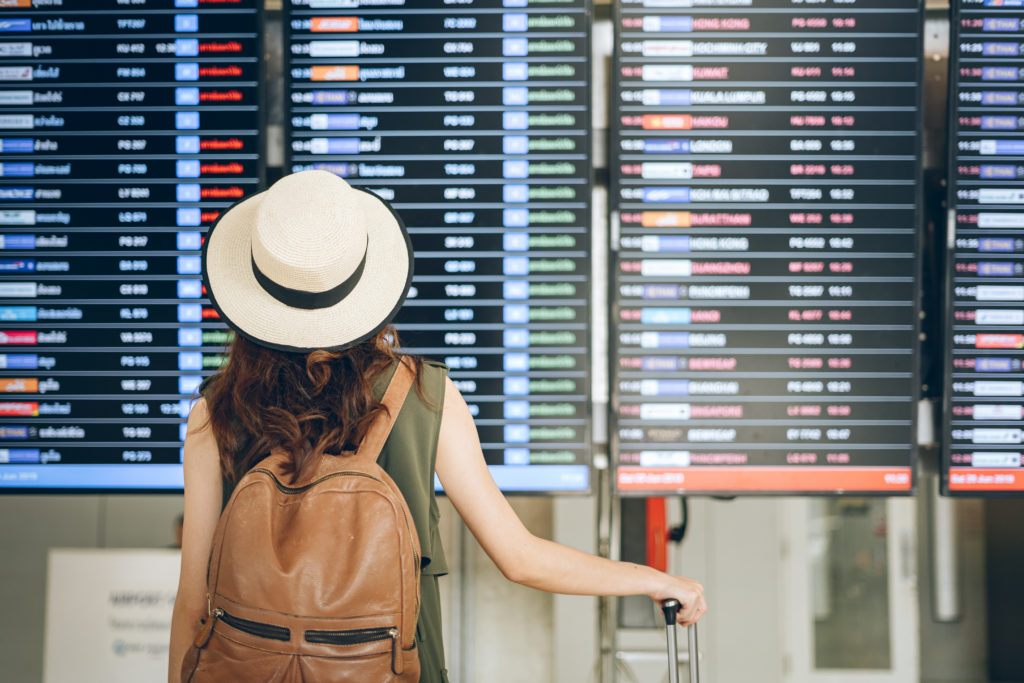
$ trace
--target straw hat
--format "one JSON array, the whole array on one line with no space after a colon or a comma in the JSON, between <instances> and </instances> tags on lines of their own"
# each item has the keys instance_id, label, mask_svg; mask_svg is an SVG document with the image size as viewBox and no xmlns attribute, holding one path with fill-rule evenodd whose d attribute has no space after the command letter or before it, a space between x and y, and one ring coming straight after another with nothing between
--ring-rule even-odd
<instances>
[{"instance_id":1,"label":"straw hat","mask_svg":"<svg viewBox=\"0 0 1024 683\"><path fill-rule=\"evenodd\" d=\"M207 294L223 319L241 335L262 346L284 351L306 353L317 349L340 350L372 337L395 317L408 292L413 272L413 249L403 222L388 204L370 192L350 186L344 179L325 171L311 170L284 176L269 188L234 205L211 227L204 243L202 265Z\"/></svg>"}]
</instances>

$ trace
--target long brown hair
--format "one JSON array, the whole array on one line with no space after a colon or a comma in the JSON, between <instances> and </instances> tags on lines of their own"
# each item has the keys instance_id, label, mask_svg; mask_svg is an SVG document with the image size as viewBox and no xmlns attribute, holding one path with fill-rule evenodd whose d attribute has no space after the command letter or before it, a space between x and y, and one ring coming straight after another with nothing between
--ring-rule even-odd
<instances>
[{"instance_id":1,"label":"long brown hair","mask_svg":"<svg viewBox=\"0 0 1024 683\"><path fill-rule=\"evenodd\" d=\"M220 453L222 474L231 481L236 481L273 448L280 447L290 454L295 473L324 454L354 450L383 406L373 395L373 381L380 373L400 358L397 334L389 325L372 338L340 352L319 350L306 354L282 352L258 345L237 334L232 342L227 362L208 383L204 391L213 431ZM418 375L420 360L413 357Z\"/></svg>"}]
</instances>

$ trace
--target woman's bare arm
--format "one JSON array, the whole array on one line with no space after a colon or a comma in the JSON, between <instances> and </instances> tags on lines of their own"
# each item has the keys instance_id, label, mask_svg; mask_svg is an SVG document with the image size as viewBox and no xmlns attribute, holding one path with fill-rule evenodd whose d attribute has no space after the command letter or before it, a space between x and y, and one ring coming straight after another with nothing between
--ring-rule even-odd
<instances>
[{"instance_id":1,"label":"woman's bare arm","mask_svg":"<svg viewBox=\"0 0 1024 683\"><path fill-rule=\"evenodd\" d=\"M476 427L465 401L449 378L447 382L436 467L436 471L447 496L482 547L506 577L515 582L538 589L559 593L591 595L622 595L645 594L658 601L673 597L683 604L677 620L682 624L694 623L706 610L702 586L694 580L670 575L645 566L600 558L535 536L526 529L495 484L485 464Z\"/></svg>"},{"instance_id":2,"label":"woman's bare arm","mask_svg":"<svg viewBox=\"0 0 1024 683\"><path fill-rule=\"evenodd\" d=\"M222 490L219 452L211 429L205 399L199 399L190 413L184 451L185 507L182 542L181 566L178 589L173 610L169 658L168 679L170 683L179 683L183 659L200 625L200 620L207 614L206 573L212 539L221 512Z\"/></svg>"}]
</instances>

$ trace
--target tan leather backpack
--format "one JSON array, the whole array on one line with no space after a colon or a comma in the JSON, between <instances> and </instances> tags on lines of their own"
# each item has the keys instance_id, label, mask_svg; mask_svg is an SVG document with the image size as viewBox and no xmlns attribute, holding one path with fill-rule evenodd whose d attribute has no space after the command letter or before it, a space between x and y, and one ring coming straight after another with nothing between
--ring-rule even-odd
<instances>
[{"instance_id":1,"label":"tan leather backpack","mask_svg":"<svg viewBox=\"0 0 1024 683\"><path fill-rule=\"evenodd\" d=\"M208 616L183 664L183 682L278 682L319 681L362 683L385 681L419 681L420 666L414 639L419 606L420 544L409 510L394 481L375 463L414 379L407 361L400 363L382 401L389 411L374 422L356 452L322 458L313 471L294 483L282 470L287 454L274 452L241 478L220 519L213 540L208 576Z\"/></svg>"}]
</instances>

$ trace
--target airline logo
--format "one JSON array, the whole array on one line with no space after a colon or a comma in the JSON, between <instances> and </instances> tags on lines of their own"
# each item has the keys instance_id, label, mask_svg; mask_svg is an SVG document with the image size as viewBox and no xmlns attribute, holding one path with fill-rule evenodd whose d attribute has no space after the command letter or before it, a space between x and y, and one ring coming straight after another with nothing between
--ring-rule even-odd
<instances>
[{"instance_id":1,"label":"airline logo","mask_svg":"<svg viewBox=\"0 0 1024 683\"><path fill-rule=\"evenodd\" d=\"M0 43L0 57L33 57L33 44L29 42L10 42L8 43Z\"/></svg>"},{"instance_id":2,"label":"airline logo","mask_svg":"<svg viewBox=\"0 0 1024 683\"><path fill-rule=\"evenodd\" d=\"M32 66L11 66L9 67L0 67L0 80L9 81L29 81L33 80Z\"/></svg>"},{"instance_id":3,"label":"airline logo","mask_svg":"<svg viewBox=\"0 0 1024 683\"><path fill-rule=\"evenodd\" d=\"M32 448L15 448L9 449L5 448L0 450L0 463L37 463L41 462L40 449Z\"/></svg>"},{"instance_id":4,"label":"airline logo","mask_svg":"<svg viewBox=\"0 0 1024 683\"><path fill-rule=\"evenodd\" d=\"M31 32L32 28L30 19L9 19L5 20L0 20L0 32Z\"/></svg>"},{"instance_id":5,"label":"airline logo","mask_svg":"<svg viewBox=\"0 0 1024 683\"><path fill-rule=\"evenodd\" d=\"M311 57L358 57L360 53L360 49L359 42L354 40L334 40L330 41L313 41L309 44L310 54Z\"/></svg>"},{"instance_id":6,"label":"airline logo","mask_svg":"<svg viewBox=\"0 0 1024 683\"><path fill-rule=\"evenodd\" d=\"M24 440L29 438L29 430L28 426L20 425L5 425L0 427L0 440Z\"/></svg>"},{"instance_id":7,"label":"airline logo","mask_svg":"<svg viewBox=\"0 0 1024 683\"><path fill-rule=\"evenodd\" d=\"M11 91L0 91L0 106L8 106L29 105L33 105L33 92L30 90L15 90Z\"/></svg>"},{"instance_id":8,"label":"airline logo","mask_svg":"<svg viewBox=\"0 0 1024 683\"><path fill-rule=\"evenodd\" d=\"M309 0L309 6L314 9L327 8L358 8L360 4L359 0Z\"/></svg>"},{"instance_id":9,"label":"airline logo","mask_svg":"<svg viewBox=\"0 0 1024 683\"><path fill-rule=\"evenodd\" d=\"M976 338L975 348L990 348L997 349L1001 348L1012 349L1019 349L1024 348L1024 335L1018 334L978 334Z\"/></svg>"},{"instance_id":10,"label":"airline logo","mask_svg":"<svg viewBox=\"0 0 1024 683\"><path fill-rule=\"evenodd\" d=\"M35 164L30 162L0 162L0 177L31 177L35 176Z\"/></svg>"},{"instance_id":11,"label":"airline logo","mask_svg":"<svg viewBox=\"0 0 1024 683\"><path fill-rule=\"evenodd\" d=\"M688 115L679 114L681 115L644 115L642 119L642 127L645 129L688 130L692 128L692 117Z\"/></svg>"},{"instance_id":12,"label":"airline logo","mask_svg":"<svg viewBox=\"0 0 1024 683\"><path fill-rule=\"evenodd\" d=\"M641 219L643 227L690 227L690 212L660 212L647 211L642 212Z\"/></svg>"},{"instance_id":13,"label":"airline logo","mask_svg":"<svg viewBox=\"0 0 1024 683\"><path fill-rule=\"evenodd\" d=\"M20 114L18 115L8 115L0 116L0 129L34 129L34 117L30 114Z\"/></svg>"},{"instance_id":14,"label":"airline logo","mask_svg":"<svg viewBox=\"0 0 1024 683\"><path fill-rule=\"evenodd\" d=\"M685 40L681 41L661 40L647 40L642 42L642 52L644 56L651 57L659 57L663 56L676 57L688 57L693 56L693 41Z\"/></svg>"},{"instance_id":15,"label":"airline logo","mask_svg":"<svg viewBox=\"0 0 1024 683\"><path fill-rule=\"evenodd\" d=\"M37 331L0 331L0 345L33 345L37 344Z\"/></svg>"},{"instance_id":16,"label":"airline logo","mask_svg":"<svg viewBox=\"0 0 1024 683\"><path fill-rule=\"evenodd\" d=\"M0 211L0 225L34 225L36 221L35 210L9 210L7 211ZM0 249L35 249L35 239L33 235L0 235Z\"/></svg>"},{"instance_id":17,"label":"airline logo","mask_svg":"<svg viewBox=\"0 0 1024 683\"><path fill-rule=\"evenodd\" d=\"M39 406L38 402L0 402L0 416L39 416Z\"/></svg>"},{"instance_id":18,"label":"airline logo","mask_svg":"<svg viewBox=\"0 0 1024 683\"><path fill-rule=\"evenodd\" d=\"M977 285L975 300L982 301L1024 301L1024 287L1019 286L981 285Z\"/></svg>"},{"instance_id":19,"label":"airline logo","mask_svg":"<svg viewBox=\"0 0 1024 683\"><path fill-rule=\"evenodd\" d=\"M39 381L35 378L0 378L0 393L38 393L39 389Z\"/></svg>"},{"instance_id":20,"label":"airline logo","mask_svg":"<svg viewBox=\"0 0 1024 683\"><path fill-rule=\"evenodd\" d=\"M978 226L982 228L1011 228L1024 227L1024 216L1017 214L983 212L978 214Z\"/></svg>"},{"instance_id":21,"label":"airline logo","mask_svg":"<svg viewBox=\"0 0 1024 683\"><path fill-rule=\"evenodd\" d=\"M37 295L37 283L31 282L0 282L0 296L12 298L35 298Z\"/></svg>"},{"instance_id":22,"label":"airline logo","mask_svg":"<svg viewBox=\"0 0 1024 683\"><path fill-rule=\"evenodd\" d=\"M313 66L311 80L314 81L359 81L359 66L351 65L332 65L330 66Z\"/></svg>"},{"instance_id":23,"label":"airline logo","mask_svg":"<svg viewBox=\"0 0 1024 683\"><path fill-rule=\"evenodd\" d=\"M358 17L312 17L311 32L356 32L358 29Z\"/></svg>"},{"instance_id":24,"label":"airline logo","mask_svg":"<svg viewBox=\"0 0 1024 683\"><path fill-rule=\"evenodd\" d=\"M1019 420L1024 419L1024 407L1019 404L1010 404L1006 405L996 404L977 404L973 406L973 419L978 420Z\"/></svg>"},{"instance_id":25,"label":"airline logo","mask_svg":"<svg viewBox=\"0 0 1024 683\"><path fill-rule=\"evenodd\" d=\"M0 200L20 201L21 200L30 200L34 199L35 193L34 188L30 187L9 187L5 188L0 188Z\"/></svg>"},{"instance_id":26,"label":"airline logo","mask_svg":"<svg viewBox=\"0 0 1024 683\"><path fill-rule=\"evenodd\" d=\"M37 308L34 306L6 306L0 308L0 321L11 322L35 322L37 319ZM2 364L6 361L6 357L0 354L0 367L8 367Z\"/></svg>"},{"instance_id":27,"label":"airline logo","mask_svg":"<svg viewBox=\"0 0 1024 683\"><path fill-rule=\"evenodd\" d=\"M38 368L39 362L39 358L37 354L0 354L0 369L34 370Z\"/></svg>"},{"instance_id":28,"label":"airline logo","mask_svg":"<svg viewBox=\"0 0 1024 683\"><path fill-rule=\"evenodd\" d=\"M35 272L35 261L30 259L0 259L0 273L31 272Z\"/></svg>"}]
</instances>

